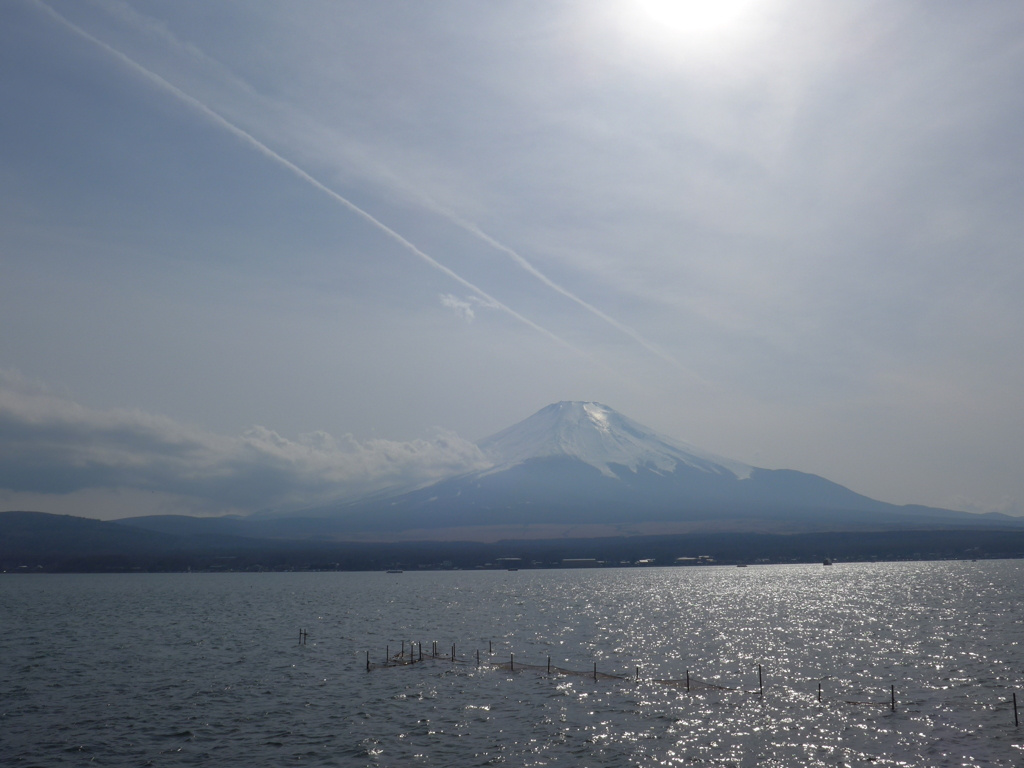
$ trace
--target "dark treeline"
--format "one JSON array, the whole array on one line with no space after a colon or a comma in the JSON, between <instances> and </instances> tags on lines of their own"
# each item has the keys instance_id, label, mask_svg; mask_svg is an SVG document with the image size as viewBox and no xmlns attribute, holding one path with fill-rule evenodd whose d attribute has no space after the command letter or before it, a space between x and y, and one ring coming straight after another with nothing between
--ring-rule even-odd
<instances>
[{"instance_id":1,"label":"dark treeline","mask_svg":"<svg viewBox=\"0 0 1024 768\"><path fill-rule=\"evenodd\" d=\"M356 570L441 568L560 567L566 559L591 559L607 566L633 565L642 560L654 565L675 565L677 558L708 558L720 564L819 562L827 557L839 561L1024 557L1024 531L970 530L923 530L781 534L732 533L534 541L508 541L489 544L458 542L365 543L254 539L224 536L173 537L88 519L33 513L0 513L0 571L92 572L217 570Z\"/></svg>"}]
</instances>

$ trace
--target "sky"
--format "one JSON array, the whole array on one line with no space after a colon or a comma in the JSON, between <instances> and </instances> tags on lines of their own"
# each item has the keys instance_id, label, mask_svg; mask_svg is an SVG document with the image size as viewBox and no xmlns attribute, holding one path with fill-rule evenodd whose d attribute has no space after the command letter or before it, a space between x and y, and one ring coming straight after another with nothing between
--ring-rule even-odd
<instances>
[{"instance_id":1,"label":"sky","mask_svg":"<svg viewBox=\"0 0 1024 768\"><path fill-rule=\"evenodd\" d=\"M4 0L0 16L0 506L105 518L164 513L210 515L302 506L477 469L487 462L474 443L561 399L599 401L656 430L754 466L809 471L882 501L1024 515L1024 8L1017 2L734 0L607 0L523 2Z\"/></svg>"}]
</instances>

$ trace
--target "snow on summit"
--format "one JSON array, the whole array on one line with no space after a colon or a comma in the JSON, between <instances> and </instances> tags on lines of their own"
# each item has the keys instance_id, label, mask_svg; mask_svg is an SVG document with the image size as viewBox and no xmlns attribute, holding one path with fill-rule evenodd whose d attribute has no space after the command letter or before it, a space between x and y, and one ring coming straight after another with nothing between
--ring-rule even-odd
<instances>
[{"instance_id":1,"label":"snow on summit","mask_svg":"<svg viewBox=\"0 0 1024 768\"><path fill-rule=\"evenodd\" d=\"M674 438L659 434L597 402L565 401L549 405L523 421L481 441L477 444L496 465L484 474L506 470L527 460L551 457L571 457L593 466L609 477L617 477L616 468L625 468L635 473L641 467L661 473L672 473L680 463L708 472L731 475L739 479L748 479L752 468L746 464L711 454Z\"/></svg>"}]
</instances>

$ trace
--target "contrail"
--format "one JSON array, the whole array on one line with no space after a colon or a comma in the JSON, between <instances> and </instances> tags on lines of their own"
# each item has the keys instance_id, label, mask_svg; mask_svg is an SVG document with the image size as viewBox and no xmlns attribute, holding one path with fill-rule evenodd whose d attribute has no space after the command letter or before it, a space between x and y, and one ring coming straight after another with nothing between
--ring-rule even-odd
<instances>
[{"instance_id":1,"label":"contrail","mask_svg":"<svg viewBox=\"0 0 1024 768\"><path fill-rule=\"evenodd\" d=\"M520 314L421 250L401 235L285 158L274 151L247 132L235 125L200 101L135 61L125 54L79 27L40 0L30 0L57 22L106 51L143 77L159 87L169 92L268 158L279 164L363 219L437 270L464 286L494 306L535 330L579 354L585 354L558 336Z\"/></svg>"},{"instance_id":2,"label":"contrail","mask_svg":"<svg viewBox=\"0 0 1024 768\"><path fill-rule=\"evenodd\" d=\"M623 333L629 336L650 352L683 371L693 373L674 358L643 337L636 331L587 302L549 278L524 257L514 250L489 235L472 222L468 221L449 211L441 209L442 214L459 226L482 240L489 245L507 255L521 267L550 288L566 297Z\"/></svg>"}]
</instances>

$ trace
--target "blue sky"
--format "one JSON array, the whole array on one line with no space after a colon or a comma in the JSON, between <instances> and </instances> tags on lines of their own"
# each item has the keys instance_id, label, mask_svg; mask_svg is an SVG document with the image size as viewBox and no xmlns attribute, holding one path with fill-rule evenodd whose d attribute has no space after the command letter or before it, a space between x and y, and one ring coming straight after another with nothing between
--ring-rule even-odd
<instances>
[{"instance_id":1,"label":"blue sky","mask_svg":"<svg viewBox=\"0 0 1024 768\"><path fill-rule=\"evenodd\" d=\"M739 1L713 4L628 0L552 3L10 1L0 16L0 506L107 516L160 511L215 513L303 503L441 476L480 462L471 443L562 399L598 400L662 432L757 466L793 468L820 474L877 499L975 510L1024 511L1023 223L1024 12L1017 3Z\"/></svg>"}]
</instances>

